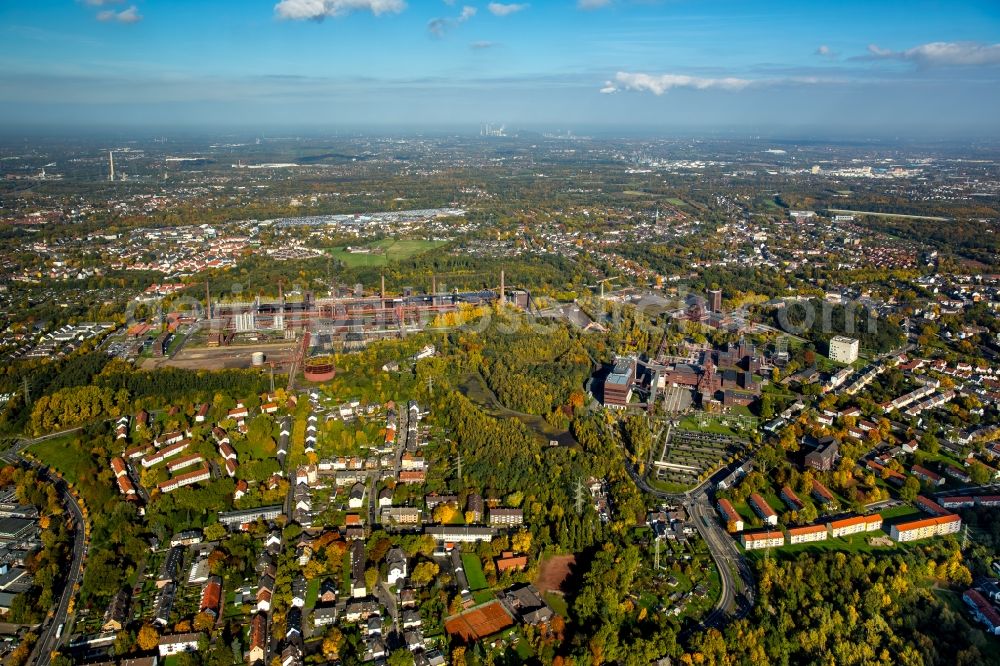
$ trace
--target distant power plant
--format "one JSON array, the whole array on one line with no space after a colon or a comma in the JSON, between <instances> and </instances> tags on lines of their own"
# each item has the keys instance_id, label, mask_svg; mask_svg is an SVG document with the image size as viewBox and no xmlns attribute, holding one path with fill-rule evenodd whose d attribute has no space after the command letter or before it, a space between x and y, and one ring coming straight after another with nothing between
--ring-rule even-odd
<instances>
[{"instance_id":1,"label":"distant power plant","mask_svg":"<svg viewBox=\"0 0 1000 666\"><path fill-rule=\"evenodd\" d=\"M501 125L497 126L490 123L485 123L481 128L481 136L488 137L506 137L506 130L505 125Z\"/></svg>"}]
</instances>

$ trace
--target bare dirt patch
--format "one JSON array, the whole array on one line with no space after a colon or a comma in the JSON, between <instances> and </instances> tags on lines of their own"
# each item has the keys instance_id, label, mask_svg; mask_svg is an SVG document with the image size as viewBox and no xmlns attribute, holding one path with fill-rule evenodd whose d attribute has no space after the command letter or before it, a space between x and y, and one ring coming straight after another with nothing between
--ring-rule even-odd
<instances>
[{"instance_id":1,"label":"bare dirt patch","mask_svg":"<svg viewBox=\"0 0 1000 666\"><path fill-rule=\"evenodd\" d=\"M541 562L538 576L535 582L536 587L542 595L550 591L563 593L562 586L570 576L572 569L576 563L576 555L558 555L547 558Z\"/></svg>"},{"instance_id":2,"label":"bare dirt patch","mask_svg":"<svg viewBox=\"0 0 1000 666\"><path fill-rule=\"evenodd\" d=\"M154 359L158 366L169 366L187 369L196 369L213 370L251 368L251 357L253 353L259 351L265 354L267 369L274 361L276 373L287 370L294 355L295 347L294 342L279 342L219 347L186 347L180 351L171 359Z\"/></svg>"}]
</instances>

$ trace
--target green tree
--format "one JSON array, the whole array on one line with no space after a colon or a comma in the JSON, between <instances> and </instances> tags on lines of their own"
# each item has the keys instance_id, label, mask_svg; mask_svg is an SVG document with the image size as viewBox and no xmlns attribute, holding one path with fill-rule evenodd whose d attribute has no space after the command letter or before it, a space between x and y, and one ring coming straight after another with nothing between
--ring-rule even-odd
<instances>
[{"instance_id":1,"label":"green tree","mask_svg":"<svg viewBox=\"0 0 1000 666\"><path fill-rule=\"evenodd\" d=\"M225 526L220 523L213 523L206 526L203 530L204 538L208 541L218 541L223 539L227 533Z\"/></svg>"},{"instance_id":2,"label":"green tree","mask_svg":"<svg viewBox=\"0 0 1000 666\"><path fill-rule=\"evenodd\" d=\"M900 490L900 497L907 501L914 501L921 489L919 481L914 476L907 476Z\"/></svg>"},{"instance_id":3,"label":"green tree","mask_svg":"<svg viewBox=\"0 0 1000 666\"><path fill-rule=\"evenodd\" d=\"M978 461L974 461L969 468L969 474L973 483L977 485L985 485L991 482L993 479L994 474L992 469Z\"/></svg>"},{"instance_id":4,"label":"green tree","mask_svg":"<svg viewBox=\"0 0 1000 666\"><path fill-rule=\"evenodd\" d=\"M418 587L423 587L433 581L439 572L439 567L436 563L428 561L424 561L417 564L412 571L410 578L411 583Z\"/></svg>"},{"instance_id":5,"label":"green tree","mask_svg":"<svg viewBox=\"0 0 1000 666\"><path fill-rule=\"evenodd\" d=\"M414 658L412 653L406 648L400 648L391 653L387 661L388 666L414 666Z\"/></svg>"}]
</instances>

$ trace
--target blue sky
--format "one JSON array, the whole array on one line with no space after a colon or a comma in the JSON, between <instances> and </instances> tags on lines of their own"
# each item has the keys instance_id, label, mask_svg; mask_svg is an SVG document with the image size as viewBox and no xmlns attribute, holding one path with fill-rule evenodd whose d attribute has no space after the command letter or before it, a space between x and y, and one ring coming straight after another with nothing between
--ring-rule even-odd
<instances>
[{"instance_id":1,"label":"blue sky","mask_svg":"<svg viewBox=\"0 0 1000 666\"><path fill-rule=\"evenodd\" d=\"M459 129L490 120L515 127L765 131L992 136L1000 126L1000 2L706 0L557 0L516 3L427 0L4 0L0 5L0 122L8 125L184 125L356 127L393 125Z\"/></svg>"}]
</instances>

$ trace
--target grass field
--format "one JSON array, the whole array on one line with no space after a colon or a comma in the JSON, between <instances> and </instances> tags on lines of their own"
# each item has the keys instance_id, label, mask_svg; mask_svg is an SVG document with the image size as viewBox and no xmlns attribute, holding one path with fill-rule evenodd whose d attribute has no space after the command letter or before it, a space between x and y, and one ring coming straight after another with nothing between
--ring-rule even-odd
<instances>
[{"instance_id":1,"label":"grass field","mask_svg":"<svg viewBox=\"0 0 1000 666\"><path fill-rule=\"evenodd\" d=\"M545 600L552 609L555 612L565 618L569 617L568 605L564 596L553 592L549 592L544 595Z\"/></svg>"},{"instance_id":2,"label":"grass field","mask_svg":"<svg viewBox=\"0 0 1000 666\"><path fill-rule=\"evenodd\" d=\"M692 485L663 481L651 476L647 480L650 486L663 492L674 493L685 492L694 486Z\"/></svg>"},{"instance_id":3,"label":"grass field","mask_svg":"<svg viewBox=\"0 0 1000 666\"><path fill-rule=\"evenodd\" d=\"M374 251L367 254L348 253L346 247L339 247L330 251L331 256L341 261L348 267L382 266L395 261L401 261L443 245L442 241L385 239L360 246L370 248Z\"/></svg>"},{"instance_id":4,"label":"grass field","mask_svg":"<svg viewBox=\"0 0 1000 666\"><path fill-rule=\"evenodd\" d=\"M703 426L696 417L688 417L681 420L678 427L684 430L736 436L738 434L733 429L716 421L711 419Z\"/></svg>"},{"instance_id":5,"label":"grass field","mask_svg":"<svg viewBox=\"0 0 1000 666\"><path fill-rule=\"evenodd\" d=\"M71 447L72 436L65 436L46 440L30 446L27 450L38 458L41 462L58 471L70 484L76 484L78 480L78 470L90 467L90 461L88 456Z\"/></svg>"},{"instance_id":6,"label":"grass field","mask_svg":"<svg viewBox=\"0 0 1000 666\"><path fill-rule=\"evenodd\" d=\"M472 593L473 598L476 604L483 604L488 602L494 599L495 597L492 591L487 589L488 590L480 590Z\"/></svg>"},{"instance_id":7,"label":"grass field","mask_svg":"<svg viewBox=\"0 0 1000 666\"><path fill-rule=\"evenodd\" d=\"M183 343L188 336L185 334L175 334L172 338L168 347L166 354L168 356L172 355Z\"/></svg>"},{"instance_id":8,"label":"grass field","mask_svg":"<svg viewBox=\"0 0 1000 666\"><path fill-rule=\"evenodd\" d=\"M900 505L883 510L879 512L883 518L884 521L893 521L894 519L907 518L921 514L921 511L910 505Z\"/></svg>"},{"instance_id":9,"label":"grass field","mask_svg":"<svg viewBox=\"0 0 1000 666\"><path fill-rule=\"evenodd\" d=\"M535 655L530 645L526 639L524 639L523 634L519 634L519 639L514 648L518 658L525 662L531 659Z\"/></svg>"},{"instance_id":10,"label":"grass field","mask_svg":"<svg viewBox=\"0 0 1000 666\"><path fill-rule=\"evenodd\" d=\"M321 578L315 578L310 580L308 584L307 593L305 602L307 607L311 608L314 607L318 598L321 582Z\"/></svg>"},{"instance_id":11,"label":"grass field","mask_svg":"<svg viewBox=\"0 0 1000 666\"><path fill-rule=\"evenodd\" d=\"M470 586L470 590L475 591L487 588L487 582L478 557L474 554L467 553L462 555L462 559L464 570Z\"/></svg>"}]
</instances>

